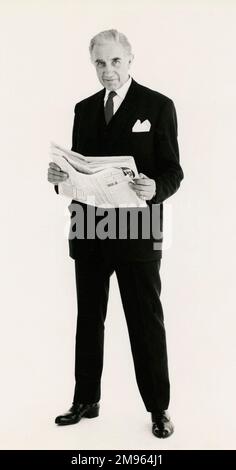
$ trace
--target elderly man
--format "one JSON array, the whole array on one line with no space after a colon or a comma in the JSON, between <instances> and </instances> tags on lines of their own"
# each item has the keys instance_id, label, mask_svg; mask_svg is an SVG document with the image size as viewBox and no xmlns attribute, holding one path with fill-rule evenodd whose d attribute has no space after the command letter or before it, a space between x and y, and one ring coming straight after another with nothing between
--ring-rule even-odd
<instances>
[{"instance_id":1,"label":"elderly man","mask_svg":"<svg viewBox=\"0 0 236 470\"><path fill-rule=\"evenodd\" d=\"M83 417L91 418L98 416L100 407L101 383L103 363L104 330L109 290L109 280L112 273L116 273L129 334L137 384L146 409L151 414L152 432L156 437L165 438L173 434L174 428L167 411L170 398L170 389L165 330L162 306L160 298L161 289L160 268L162 253L163 202L177 191L184 176L179 161L179 152L177 138L177 118L173 101L165 95L138 84L129 73L133 58L130 44L125 35L115 30L108 30L97 34L90 42L90 55L103 89L76 104L75 109L72 150L88 156L133 155L140 176L131 183L132 188L147 204L140 212L150 212L150 224L154 223L151 209L155 207L159 209L159 218L155 225L161 235L156 239L151 232L149 239L139 234L136 239L129 238L131 222L127 227L127 237L88 238L69 237L69 254L75 262L75 269L78 310L75 363L75 386L73 402L68 412L57 417L55 421L58 425L67 425L77 423ZM54 163L50 161L47 180L55 185L55 190L60 193L60 184L69 176ZM88 218L89 205L73 200L70 207L72 215L77 204L84 209L85 218ZM130 212L137 215L139 208L135 208ZM95 215L95 225L102 218ZM124 209L114 208L116 215ZM72 218L71 223L71 235L73 222Z\"/></svg>"}]
</instances>

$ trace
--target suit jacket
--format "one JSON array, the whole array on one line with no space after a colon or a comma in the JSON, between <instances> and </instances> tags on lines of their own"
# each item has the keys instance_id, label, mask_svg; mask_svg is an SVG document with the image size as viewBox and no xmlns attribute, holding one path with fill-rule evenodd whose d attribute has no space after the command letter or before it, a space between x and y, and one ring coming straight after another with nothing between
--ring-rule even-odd
<instances>
[{"instance_id":1,"label":"suit jacket","mask_svg":"<svg viewBox=\"0 0 236 470\"><path fill-rule=\"evenodd\" d=\"M115 239L101 240L70 238L73 231L73 217L76 213L71 209L73 204L79 204L83 207L86 221L88 206L72 199L69 209L71 213L71 223L69 241L69 254L74 259L97 255L110 249L117 254L119 260L127 260L144 261L157 259L162 257L162 250L163 234L155 239L152 234L152 214L149 210L153 204L158 205L159 211L159 217L157 231L162 232L163 228L163 202L177 191L184 176L179 160L179 151L177 137L177 119L175 107L173 101L165 95L140 85L133 78L130 87L123 101L107 126L104 115L104 102L105 88L100 91L76 104L75 109L72 143L72 150L87 156L132 155L135 160L138 171L155 180L157 189L156 194L147 204L147 208L131 208L132 213L139 211L144 215L145 211L149 211L150 216L150 239L143 239L141 234L142 230L142 215L139 224L138 239ZM142 122L147 119L151 122L150 132L132 132L132 128L138 119ZM118 212L123 210L115 208L107 211L115 211L118 226ZM153 242L158 242L158 250L154 249ZM101 220L101 216L96 218L96 223Z\"/></svg>"}]
</instances>

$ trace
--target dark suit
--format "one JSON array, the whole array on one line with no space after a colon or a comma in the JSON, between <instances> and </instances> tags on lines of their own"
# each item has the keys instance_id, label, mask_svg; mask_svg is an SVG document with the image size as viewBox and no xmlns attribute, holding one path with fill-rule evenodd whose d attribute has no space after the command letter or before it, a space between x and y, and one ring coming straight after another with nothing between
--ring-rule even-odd
<instances>
[{"instance_id":1,"label":"dark suit","mask_svg":"<svg viewBox=\"0 0 236 470\"><path fill-rule=\"evenodd\" d=\"M76 382L74 401L85 402L94 402L100 399L100 385L103 363L104 324L109 290L109 277L115 270L118 281L129 333L137 383L147 410L167 409L169 402L169 385L168 366L163 312L160 300L161 284L159 272L162 254L162 234L156 240L152 235L152 229L149 239L142 239L142 216L139 225L139 234L137 240L129 239L69 239L69 254L75 261L75 270L77 287L78 313L75 372ZM153 204L158 205L159 210L158 228L162 233L163 221L163 201L176 192L183 177L183 172L179 162L179 152L177 138L177 118L173 101L162 94L145 87L132 80L126 96L107 126L104 117L104 89L76 104L73 131L73 150L86 156L113 155L132 155L135 160L138 170L156 181L157 192L153 199L147 202L147 208L140 209L134 208L130 212L148 212ZM138 118L141 122L147 119L151 122L151 131L136 133L131 130ZM86 213L88 206L73 200L69 208L73 217L73 204L79 204L84 208L86 221ZM118 214L122 209L108 209L115 212L118 226ZM155 241L159 241L159 250L154 250L153 245ZM71 222L70 237L73 232L73 224ZM96 218L96 223L100 220L101 216ZM128 238L130 229L128 224Z\"/></svg>"}]
</instances>

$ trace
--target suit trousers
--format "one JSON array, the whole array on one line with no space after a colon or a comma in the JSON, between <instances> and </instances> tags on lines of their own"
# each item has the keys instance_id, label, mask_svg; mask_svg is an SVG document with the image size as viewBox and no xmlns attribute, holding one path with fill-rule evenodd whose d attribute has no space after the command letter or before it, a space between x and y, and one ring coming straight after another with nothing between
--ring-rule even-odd
<instances>
[{"instance_id":1,"label":"suit trousers","mask_svg":"<svg viewBox=\"0 0 236 470\"><path fill-rule=\"evenodd\" d=\"M137 385L147 411L152 411L168 408L170 393L166 339L162 305L160 298L161 290L160 267L161 259L152 261L133 261L121 262L116 257L114 251L109 249L109 240L103 240L103 257L97 258L96 257L75 259L75 269L78 315L75 348L75 386L73 403L91 403L100 401L101 391L101 379L103 367L104 337L108 298L109 294L109 283L111 274L116 273L124 312L128 329Z\"/></svg>"}]
</instances>

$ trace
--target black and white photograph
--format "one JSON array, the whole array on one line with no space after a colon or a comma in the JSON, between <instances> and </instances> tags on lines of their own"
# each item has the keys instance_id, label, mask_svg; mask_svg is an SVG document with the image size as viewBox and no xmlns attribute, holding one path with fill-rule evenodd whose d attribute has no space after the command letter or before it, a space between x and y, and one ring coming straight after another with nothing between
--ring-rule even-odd
<instances>
[{"instance_id":1,"label":"black and white photograph","mask_svg":"<svg viewBox=\"0 0 236 470\"><path fill-rule=\"evenodd\" d=\"M235 402L236 389L235 304L235 142L236 68L234 55L236 10L235 1L132 0L113 2L106 0L0 0L1 71L1 201L2 227L1 254L1 401L0 450L35 450L74 451L71 464L106 464L106 460L90 461L82 456L89 452L123 450L129 457L117 463L137 464L131 452L142 452L154 467L162 463L162 451L235 450L236 429Z\"/></svg>"}]
</instances>

